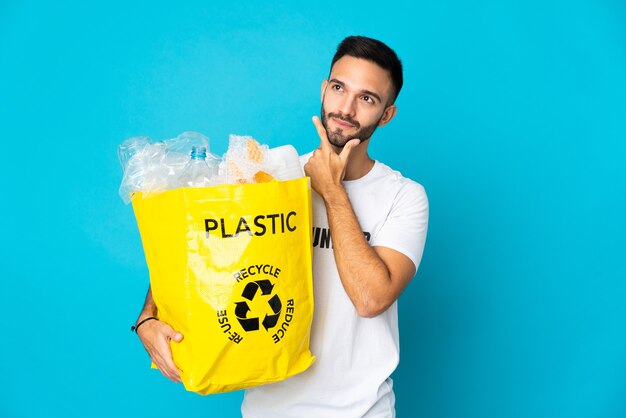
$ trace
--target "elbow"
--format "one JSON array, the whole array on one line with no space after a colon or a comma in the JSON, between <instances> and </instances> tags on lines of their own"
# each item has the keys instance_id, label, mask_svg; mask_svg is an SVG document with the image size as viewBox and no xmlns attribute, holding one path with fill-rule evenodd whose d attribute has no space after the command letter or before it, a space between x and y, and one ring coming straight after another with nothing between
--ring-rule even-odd
<instances>
[{"instance_id":1,"label":"elbow","mask_svg":"<svg viewBox=\"0 0 626 418\"><path fill-rule=\"evenodd\" d=\"M378 316L386 311L396 299L391 291L390 286L383 287L379 286L374 289L369 289L369 291L362 291L358 298L353 298L353 303L357 313L360 317L367 318L373 318Z\"/></svg>"},{"instance_id":2,"label":"elbow","mask_svg":"<svg viewBox=\"0 0 626 418\"><path fill-rule=\"evenodd\" d=\"M373 318L383 313L388 309L390 305L386 303L371 301L355 304L356 311L359 316L365 318Z\"/></svg>"}]
</instances>

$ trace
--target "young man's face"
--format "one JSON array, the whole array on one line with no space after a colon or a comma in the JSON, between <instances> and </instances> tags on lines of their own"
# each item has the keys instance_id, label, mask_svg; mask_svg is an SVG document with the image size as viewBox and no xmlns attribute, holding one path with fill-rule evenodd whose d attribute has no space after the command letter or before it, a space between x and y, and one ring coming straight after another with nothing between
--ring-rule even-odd
<instances>
[{"instance_id":1,"label":"young man's face","mask_svg":"<svg viewBox=\"0 0 626 418\"><path fill-rule=\"evenodd\" d=\"M363 142L370 138L377 127L387 124L395 114L395 105L388 106L393 92L393 85L389 72L370 61L350 56L344 56L336 62L332 68L329 80L325 80L322 85L322 101L321 118L328 135L329 141L334 145L341 148L351 139L358 138Z\"/></svg>"}]
</instances>

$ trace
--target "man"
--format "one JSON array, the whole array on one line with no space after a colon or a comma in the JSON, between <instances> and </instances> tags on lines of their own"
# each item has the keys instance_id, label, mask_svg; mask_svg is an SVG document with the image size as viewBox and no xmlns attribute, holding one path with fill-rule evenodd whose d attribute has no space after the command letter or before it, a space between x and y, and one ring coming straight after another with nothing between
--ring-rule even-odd
<instances>
[{"instance_id":1,"label":"man","mask_svg":"<svg viewBox=\"0 0 626 418\"><path fill-rule=\"evenodd\" d=\"M399 338L396 300L414 275L421 260L428 224L428 202L423 187L370 157L367 151L370 139L376 128L390 122L396 114L395 100L402 86L402 66L394 51L380 41L363 37L347 37L339 46L331 64L330 76L321 85L321 119L312 118L321 140L319 149L302 157L305 172L311 179L313 194L313 213L314 239L313 268L315 307L311 338L311 351L318 359L307 371L283 381L246 390L242 407L243 416L249 418L303 417L308 418L395 417L395 401L390 376L399 362ZM138 335L155 363L165 376L180 382L178 371L172 360L169 344L170 340L181 341L183 337L164 323L155 320L144 323L138 331ZM139 322L157 313L149 291Z\"/></svg>"}]
</instances>

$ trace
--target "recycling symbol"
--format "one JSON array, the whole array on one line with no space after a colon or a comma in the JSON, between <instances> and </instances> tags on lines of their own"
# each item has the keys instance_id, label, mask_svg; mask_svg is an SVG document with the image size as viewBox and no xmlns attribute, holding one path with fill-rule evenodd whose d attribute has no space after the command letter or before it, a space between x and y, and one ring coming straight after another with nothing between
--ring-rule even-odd
<instances>
[{"instance_id":1,"label":"recycling symbol","mask_svg":"<svg viewBox=\"0 0 626 418\"><path fill-rule=\"evenodd\" d=\"M240 302L236 302L236 306L234 311L238 321L246 332L259 330L259 317L248 317L248 314L251 310L246 300ZM268 280L257 280L259 281L250 282L246 285L241 296L251 302L254 300L255 296L259 294L259 289L261 290L260 297L271 295L274 285ZM282 305L279 297L277 293L268 299L267 303L271 309L272 313L266 313L262 321L262 324L266 331L276 326L281 313Z\"/></svg>"}]
</instances>

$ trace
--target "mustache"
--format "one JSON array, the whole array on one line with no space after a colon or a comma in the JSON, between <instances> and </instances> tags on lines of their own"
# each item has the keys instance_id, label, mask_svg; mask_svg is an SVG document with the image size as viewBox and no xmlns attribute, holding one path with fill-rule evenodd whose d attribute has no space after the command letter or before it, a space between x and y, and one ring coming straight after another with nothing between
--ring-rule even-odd
<instances>
[{"instance_id":1,"label":"mustache","mask_svg":"<svg viewBox=\"0 0 626 418\"><path fill-rule=\"evenodd\" d=\"M334 113L328 113L327 117L332 117L354 125L356 129L360 129L360 125L359 122L349 117L340 114Z\"/></svg>"}]
</instances>

